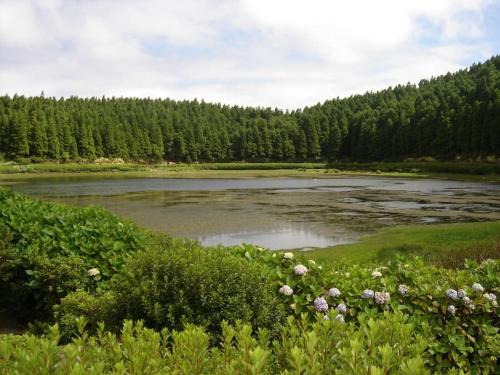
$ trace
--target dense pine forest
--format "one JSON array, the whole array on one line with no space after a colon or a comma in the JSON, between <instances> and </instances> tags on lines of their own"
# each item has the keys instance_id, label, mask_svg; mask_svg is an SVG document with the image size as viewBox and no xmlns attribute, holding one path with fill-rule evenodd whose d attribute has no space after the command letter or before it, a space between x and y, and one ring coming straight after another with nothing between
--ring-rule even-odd
<instances>
[{"instance_id":1,"label":"dense pine forest","mask_svg":"<svg viewBox=\"0 0 500 375\"><path fill-rule=\"evenodd\" d=\"M412 84L401 85L378 92L332 100L296 111L283 111L278 109L242 107L206 103L202 101L176 101L168 99L116 98L61 98L6 96L0 98L0 159L62 160L93 159L103 157L139 161L173 160L186 162L207 161L289 161L344 160L365 161L402 160L406 158L427 156L444 159L500 156L500 55L464 70Z\"/></svg>"}]
</instances>

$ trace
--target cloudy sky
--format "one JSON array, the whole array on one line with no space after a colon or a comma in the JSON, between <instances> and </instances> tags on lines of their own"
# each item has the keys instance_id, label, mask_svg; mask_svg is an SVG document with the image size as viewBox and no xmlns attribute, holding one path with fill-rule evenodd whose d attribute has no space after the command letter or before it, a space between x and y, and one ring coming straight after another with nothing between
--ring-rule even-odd
<instances>
[{"instance_id":1,"label":"cloudy sky","mask_svg":"<svg viewBox=\"0 0 500 375\"><path fill-rule=\"evenodd\" d=\"M231 104L296 108L334 98L384 88L398 83L417 82L421 79L457 70L500 53L500 0L301 0L86 0L0 0L0 94L38 95L43 90L46 96L114 96L167 97L175 99L200 99Z\"/></svg>"}]
</instances>

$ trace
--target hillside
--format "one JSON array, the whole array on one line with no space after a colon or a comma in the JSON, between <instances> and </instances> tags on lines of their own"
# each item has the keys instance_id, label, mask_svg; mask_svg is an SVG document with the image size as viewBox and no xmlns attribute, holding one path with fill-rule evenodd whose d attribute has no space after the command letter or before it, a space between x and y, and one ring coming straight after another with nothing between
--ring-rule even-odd
<instances>
[{"instance_id":1,"label":"hillside","mask_svg":"<svg viewBox=\"0 0 500 375\"><path fill-rule=\"evenodd\" d=\"M364 161L400 160L410 157L435 157L445 159L500 156L500 55L489 60L452 74L421 81L418 85L407 84L377 92L331 100L301 110L289 111L267 108L238 107L194 101L182 101L136 98L60 98L5 96L0 99L0 158L42 160L94 159L101 157L118 157L126 160L147 161L171 160L188 162L205 161L324 161L341 160Z\"/></svg>"}]
</instances>

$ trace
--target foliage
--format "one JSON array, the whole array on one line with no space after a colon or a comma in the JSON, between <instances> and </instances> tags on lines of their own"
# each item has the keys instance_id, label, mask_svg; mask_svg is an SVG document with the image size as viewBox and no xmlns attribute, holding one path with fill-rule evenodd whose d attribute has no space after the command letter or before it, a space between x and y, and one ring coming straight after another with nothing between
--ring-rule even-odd
<instances>
[{"instance_id":1,"label":"foliage","mask_svg":"<svg viewBox=\"0 0 500 375\"><path fill-rule=\"evenodd\" d=\"M61 99L40 97L8 96L0 97L0 153L10 159L51 160L92 160L101 157L140 161L172 160L186 162L208 161L324 161L343 160L368 161L417 159L432 160L437 157L449 159L479 158L494 159L500 155L500 57L496 56L481 64L475 64L465 70L413 84L400 85L377 92L331 100L295 111L282 111L277 109L242 107L191 101L127 98L75 98Z\"/></svg>"},{"instance_id":2,"label":"foliage","mask_svg":"<svg viewBox=\"0 0 500 375\"><path fill-rule=\"evenodd\" d=\"M383 228L376 233L365 236L355 243L336 246L332 248L313 250L307 253L311 258L325 262L336 261L340 258L359 263L376 260L380 262L386 262L398 256L422 256L426 261L446 265L445 259L449 259L448 264L452 265L451 258L455 259L455 265L462 265L465 258L480 260L487 258L498 258L498 250L495 255L494 243L500 241L500 221L486 222L451 223L432 225L409 225Z\"/></svg>"},{"instance_id":3,"label":"foliage","mask_svg":"<svg viewBox=\"0 0 500 375\"><path fill-rule=\"evenodd\" d=\"M10 374L40 374L49 371L53 374L97 374L112 373L116 374L135 373L155 374L160 373L191 374L261 374L279 373L284 374L322 374L326 373L339 374L351 373L356 374L369 369L373 374L393 373L414 374L428 374L422 354L425 347L425 338L414 334L413 325L406 322L401 314L386 314L378 320L368 319L366 330L358 330L352 325L343 325L339 322L319 320L310 325L303 321L295 322L291 319L280 331L280 339L270 340L262 330L258 340L252 336L250 326L237 323L235 327L223 322L223 334L220 344L214 347L209 346L211 338L203 329L189 324L183 331L170 331L165 329L160 332L145 328L142 323L125 322L120 337L105 331L102 324L96 336L89 336L84 329L84 321L78 319L79 333L70 344L58 346L60 337L57 325L52 327L47 335L39 338L31 335L0 337L0 372L6 371ZM331 341L334 337L335 346Z\"/></svg>"},{"instance_id":4,"label":"foliage","mask_svg":"<svg viewBox=\"0 0 500 375\"><path fill-rule=\"evenodd\" d=\"M158 238L158 243L147 250L135 254L113 278L106 291L93 297L80 291L69 295L61 301L61 306L57 307L59 321L70 322L72 317L85 315L95 328L99 320L104 320L109 327L125 318L137 320L142 319L148 327L180 329L187 323L192 323L206 327L209 332L220 332L220 322L224 320L234 324L238 320L249 324L253 327L271 329L278 326L284 319L284 310L269 278L268 267L261 263L251 263L224 248L215 248L208 251L192 241L165 238ZM103 303L113 306L104 308L111 316L105 316L99 312Z\"/></svg>"},{"instance_id":5,"label":"foliage","mask_svg":"<svg viewBox=\"0 0 500 375\"><path fill-rule=\"evenodd\" d=\"M288 285L293 291L293 295L282 295L283 300L289 303L290 312L299 318L304 313L315 315L318 309L315 302L316 298L324 298L329 308L327 316L332 320L340 313L346 322L353 322L361 327L366 325L366 317L378 319L384 311L403 312L415 325L415 331L427 338L432 338L426 349L427 360L433 369L444 369L449 367L468 368L492 368L496 362L496 353L499 343L498 328L495 323L498 319L498 303L487 298L485 292L497 295L500 291L500 262L491 259L479 264L472 261L467 261L464 270L447 269L426 265L419 259L412 261L390 261L383 266L373 267L356 265L332 264L326 269L302 258L290 259L282 254L274 256L247 249L244 251L257 261L263 261L276 267L275 280L277 290L284 285ZM366 289L376 292L388 292L391 299L383 304L375 298L361 298ZM445 292L450 288L464 291L464 298L450 299ZM303 275L297 275L293 268L299 264L305 264L309 271ZM471 288L474 283L481 283L485 291L479 293ZM340 291L340 295L333 297L328 290L335 287ZM452 314L447 308L453 304L457 310ZM339 312L341 304L345 305L345 312ZM401 292L401 285L407 290Z\"/></svg>"},{"instance_id":6,"label":"foliage","mask_svg":"<svg viewBox=\"0 0 500 375\"><path fill-rule=\"evenodd\" d=\"M158 236L146 241L138 229L99 209L81 209L37 201L0 189L0 238L1 302L8 313L33 311L32 317L49 319L49 312L53 306L57 323L44 337L0 335L0 373L7 373L230 373L311 373L366 374L450 372L495 373L500 345L497 296L500 292L500 261L489 259L468 260L459 268L446 268L427 264L420 258L381 261L377 264L317 263L295 253L274 252L248 245L204 249L197 242ZM125 244L114 249L106 240L110 237ZM93 244L92 250L74 233L85 233L84 238ZM75 337L64 345L59 342Z\"/></svg>"},{"instance_id":7,"label":"foliage","mask_svg":"<svg viewBox=\"0 0 500 375\"><path fill-rule=\"evenodd\" d=\"M9 304L11 309L27 320L51 314L51 307L71 290L95 288L96 278L88 275L88 270L95 267L99 268L101 283L105 283L122 266L129 255L143 246L144 236L138 228L132 224L124 221L102 209L96 207L76 208L32 199L5 189L0 189L0 225L9 235L9 247L0 246L0 267L2 271L1 305Z\"/></svg>"}]
</instances>

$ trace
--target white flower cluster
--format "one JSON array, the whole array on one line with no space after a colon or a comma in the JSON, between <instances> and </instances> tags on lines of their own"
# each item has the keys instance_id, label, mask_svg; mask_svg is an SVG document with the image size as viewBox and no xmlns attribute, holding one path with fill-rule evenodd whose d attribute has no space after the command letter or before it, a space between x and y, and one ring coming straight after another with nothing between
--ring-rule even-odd
<instances>
[{"instance_id":1,"label":"white flower cluster","mask_svg":"<svg viewBox=\"0 0 500 375\"><path fill-rule=\"evenodd\" d=\"M484 288L481 284L477 283L474 283L472 286L473 291L476 293L480 293L484 292Z\"/></svg>"},{"instance_id":2,"label":"white flower cluster","mask_svg":"<svg viewBox=\"0 0 500 375\"><path fill-rule=\"evenodd\" d=\"M462 299L467 296L465 290L463 289L459 289L457 292L457 294L458 298Z\"/></svg>"},{"instance_id":3,"label":"white flower cluster","mask_svg":"<svg viewBox=\"0 0 500 375\"><path fill-rule=\"evenodd\" d=\"M382 277L382 273L378 271L373 271L371 275L374 278L378 278Z\"/></svg>"},{"instance_id":4,"label":"white flower cluster","mask_svg":"<svg viewBox=\"0 0 500 375\"><path fill-rule=\"evenodd\" d=\"M390 294L387 292L375 292L374 297L375 303L380 304L380 305L387 304L390 300Z\"/></svg>"},{"instance_id":5,"label":"white flower cluster","mask_svg":"<svg viewBox=\"0 0 500 375\"><path fill-rule=\"evenodd\" d=\"M451 299L456 301L457 300L459 299L457 290L452 289L447 289L446 292L446 296Z\"/></svg>"},{"instance_id":6,"label":"white flower cluster","mask_svg":"<svg viewBox=\"0 0 500 375\"><path fill-rule=\"evenodd\" d=\"M343 315L342 314L338 314L335 318L335 320L342 322L340 323L345 323L345 319Z\"/></svg>"},{"instance_id":7,"label":"white flower cluster","mask_svg":"<svg viewBox=\"0 0 500 375\"><path fill-rule=\"evenodd\" d=\"M284 285L279 289L279 293L284 295L289 296L293 294L293 290L290 286L286 285Z\"/></svg>"},{"instance_id":8,"label":"white flower cluster","mask_svg":"<svg viewBox=\"0 0 500 375\"><path fill-rule=\"evenodd\" d=\"M370 299L374 297L374 291L369 289L365 289L367 290L364 290L361 297L365 299Z\"/></svg>"},{"instance_id":9,"label":"white flower cluster","mask_svg":"<svg viewBox=\"0 0 500 375\"><path fill-rule=\"evenodd\" d=\"M304 275L308 272L308 268L303 265L300 264L293 267L293 272L294 270L295 275L299 276L303 276Z\"/></svg>"},{"instance_id":10,"label":"white flower cluster","mask_svg":"<svg viewBox=\"0 0 500 375\"><path fill-rule=\"evenodd\" d=\"M335 288L330 288L328 291L328 295L334 298L340 297L341 293L339 289L334 287Z\"/></svg>"},{"instance_id":11,"label":"white flower cluster","mask_svg":"<svg viewBox=\"0 0 500 375\"><path fill-rule=\"evenodd\" d=\"M294 258L294 254L291 252L286 252L285 254L284 252L283 258L286 259L290 260Z\"/></svg>"},{"instance_id":12,"label":"white flower cluster","mask_svg":"<svg viewBox=\"0 0 500 375\"><path fill-rule=\"evenodd\" d=\"M453 305L449 305L447 308L447 312L451 315L455 315L456 311L456 307Z\"/></svg>"},{"instance_id":13,"label":"white flower cluster","mask_svg":"<svg viewBox=\"0 0 500 375\"><path fill-rule=\"evenodd\" d=\"M87 272L90 277L95 277L99 275L100 273L100 271L96 268L92 268L87 271Z\"/></svg>"},{"instance_id":14,"label":"white flower cluster","mask_svg":"<svg viewBox=\"0 0 500 375\"><path fill-rule=\"evenodd\" d=\"M347 311L347 308L345 304L342 303L340 304L336 307L336 309L340 314L345 315Z\"/></svg>"},{"instance_id":15,"label":"white flower cluster","mask_svg":"<svg viewBox=\"0 0 500 375\"><path fill-rule=\"evenodd\" d=\"M483 294L483 296L486 300L490 301L495 307L497 304L497 298L495 294L491 293L487 293Z\"/></svg>"},{"instance_id":16,"label":"white flower cluster","mask_svg":"<svg viewBox=\"0 0 500 375\"><path fill-rule=\"evenodd\" d=\"M317 297L314 301L314 306L317 312L324 312L328 311L328 304L326 300L322 297Z\"/></svg>"},{"instance_id":17,"label":"white flower cluster","mask_svg":"<svg viewBox=\"0 0 500 375\"><path fill-rule=\"evenodd\" d=\"M403 284L401 284L400 286L399 284L398 291L401 296L405 296L408 295L409 289L409 287Z\"/></svg>"},{"instance_id":18,"label":"white flower cluster","mask_svg":"<svg viewBox=\"0 0 500 375\"><path fill-rule=\"evenodd\" d=\"M475 309L475 305L474 305L469 297L465 296L462 299L463 302L467 309L471 311Z\"/></svg>"}]
</instances>

